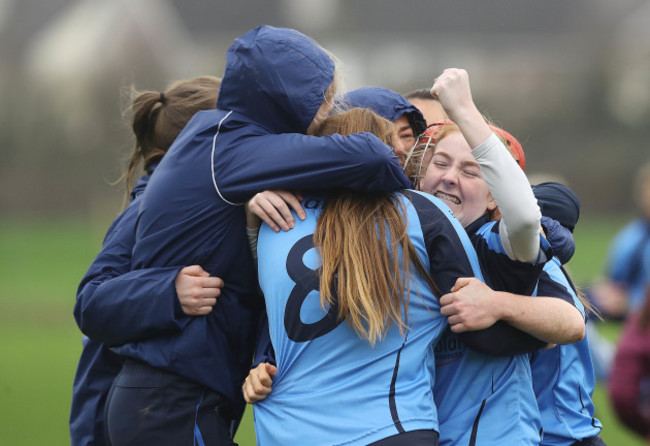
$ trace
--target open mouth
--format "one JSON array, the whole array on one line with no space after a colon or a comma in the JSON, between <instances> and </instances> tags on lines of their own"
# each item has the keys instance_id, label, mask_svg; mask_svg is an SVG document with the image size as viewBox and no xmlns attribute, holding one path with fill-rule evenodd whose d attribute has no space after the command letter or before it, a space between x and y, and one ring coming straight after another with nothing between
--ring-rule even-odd
<instances>
[{"instance_id":1,"label":"open mouth","mask_svg":"<svg viewBox=\"0 0 650 446\"><path fill-rule=\"evenodd\" d=\"M441 200L453 203L459 206L461 202L459 198L453 195L451 195L438 191L433 194L433 195Z\"/></svg>"}]
</instances>

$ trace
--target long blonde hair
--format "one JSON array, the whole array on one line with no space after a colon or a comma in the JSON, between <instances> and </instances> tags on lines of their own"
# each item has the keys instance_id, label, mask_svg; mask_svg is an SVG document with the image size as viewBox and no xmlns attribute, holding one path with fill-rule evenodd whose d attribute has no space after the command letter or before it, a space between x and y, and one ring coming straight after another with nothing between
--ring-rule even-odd
<instances>
[{"instance_id":1,"label":"long blonde hair","mask_svg":"<svg viewBox=\"0 0 650 446\"><path fill-rule=\"evenodd\" d=\"M425 279L438 296L439 291L422 264L415 249L408 236L405 210L395 194L378 192L361 193L345 191L333 195L326 200L319 218L314 236L314 242L322 259L320 275L320 295L323 308L337 306L339 320L345 319L360 337L367 339L373 345L384 337L394 322L398 326L401 334L408 329L408 309L409 303L411 266L415 267L417 273ZM324 121L315 134L320 135L336 133L347 134L365 131L370 132L389 145L392 141L394 131L393 124L367 109L354 108L346 112L332 116Z\"/></svg>"}]
</instances>

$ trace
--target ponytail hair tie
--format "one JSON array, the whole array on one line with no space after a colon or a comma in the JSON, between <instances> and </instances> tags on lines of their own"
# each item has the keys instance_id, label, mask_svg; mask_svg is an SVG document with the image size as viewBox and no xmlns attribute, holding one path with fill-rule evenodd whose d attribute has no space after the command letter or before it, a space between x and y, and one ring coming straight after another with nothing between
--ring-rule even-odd
<instances>
[{"instance_id":1,"label":"ponytail hair tie","mask_svg":"<svg viewBox=\"0 0 650 446\"><path fill-rule=\"evenodd\" d=\"M164 92L160 92L159 102L164 103L165 101L165 99Z\"/></svg>"}]
</instances>

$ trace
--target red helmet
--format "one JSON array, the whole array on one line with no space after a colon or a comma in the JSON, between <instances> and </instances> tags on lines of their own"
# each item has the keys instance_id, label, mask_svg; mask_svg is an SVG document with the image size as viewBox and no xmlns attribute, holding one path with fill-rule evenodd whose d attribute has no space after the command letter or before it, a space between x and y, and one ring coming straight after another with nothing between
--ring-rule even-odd
<instances>
[{"instance_id":1,"label":"red helmet","mask_svg":"<svg viewBox=\"0 0 650 446\"><path fill-rule=\"evenodd\" d=\"M515 137L508 132L494 125L490 125L490 129L506 141L507 147L521 168L525 171L525 155L522 146ZM437 141L437 137L446 124L453 124L452 120L446 120L441 122L437 122L429 125L418 141L418 145L423 144L435 144Z\"/></svg>"},{"instance_id":2,"label":"red helmet","mask_svg":"<svg viewBox=\"0 0 650 446\"><path fill-rule=\"evenodd\" d=\"M525 157L523 149L521 145L515 137L508 132L496 126L490 125L490 128L497 134L506 140L508 148L519 165L525 171Z\"/></svg>"}]
</instances>

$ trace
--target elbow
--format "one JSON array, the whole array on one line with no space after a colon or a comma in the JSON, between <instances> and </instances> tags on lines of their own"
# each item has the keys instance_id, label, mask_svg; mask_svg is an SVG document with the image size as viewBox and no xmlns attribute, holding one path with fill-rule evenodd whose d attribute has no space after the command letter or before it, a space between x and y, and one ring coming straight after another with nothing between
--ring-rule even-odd
<instances>
[{"instance_id":1,"label":"elbow","mask_svg":"<svg viewBox=\"0 0 650 446\"><path fill-rule=\"evenodd\" d=\"M78 326L81 332L89 338L94 341L99 342L103 342L100 338L98 331L90 318L85 310L81 309L78 312L75 307L75 317Z\"/></svg>"},{"instance_id":2,"label":"elbow","mask_svg":"<svg viewBox=\"0 0 650 446\"><path fill-rule=\"evenodd\" d=\"M531 216L521 221L513 231L515 237L519 237L523 240L529 241L530 242L526 245L535 246L537 252L540 246L541 228L541 215L538 210L538 215L534 217Z\"/></svg>"},{"instance_id":3,"label":"elbow","mask_svg":"<svg viewBox=\"0 0 650 446\"><path fill-rule=\"evenodd\" d=\"M582 325L576 336L576 341L574 342L579 342L585 339L586 331L584 324L582 324Z\"/></svg>"},{"instance_id":4,"label":"elbow","mask_svg":"<svg viewBox=\"0 0 650 446\"><path fill-rule=\"evenodd\" d=\"M565 338L557 341L557 343L564 344L571 344L579 342L585 338L586 330L584 317L578 309L572 306L570 310L567 309L567 315L571 315L566 324L565 332Z\"/></svg>"},{"instance_id":5,"label":"elbow","mask_svg":"<svg viewBox=\"0 0 650 446\"><path fill-rule=\"evenodd\" d=\"M412 184L406 175L400 162L393 150L382 142L377 145L368 140L369 150L364 155L365 159L359 161L365 163L367 171L371 174L374 179L370 190L380 190L389 192L401 189L411 188Z\"/></svg>"},{"instance_id":6,"label":"elbow","mask_svg":"<svg viewBox=\"0 0 650 446\"><path fill-rule=\"evenodd\" d=\"M508 231L514 234L530 235L539 233L542 221L542 215L539 207L536 201L532 201L525 204L522 202L514 215L510 211L508 214L509 218L507 223Z\"/></svg>"},{"instance_id":7,"label":"elbow","mask_svg":"<svg viewBox=\"0 0 650 446\"><path fill-rule=\"evenodd\" d=\"M538 261L540 257L540 253L542 250L539 240L540 236L537 229L533 230L529 229L527 230L523 230L519 232L511 237L510 247L512 254L508 256L520 262L530 263Z\"/></svg>"},{"instance_id":8,"label":"elbow","mask_svg":"<svg viewBox=\"0 0 650 446\"><path fill-rule=\"evenodd\" d=\"M535 262L538 258L543 245L540 241L540 218L535 219L529 218L528 220L508 221L506 225L502 220L503 229L501 229L501 236L506 252L511 259L523 262Z\"/></svg>"},{"instance_id":9,"label":"elbow","mask_svg":"<svg viewBox=\"0 0 650 446\"><path fill-rule=\"evenodd\" d=\"M546 340L551 343L564 345L577 343L583 340L585 336L585 325L583 321L580 321L580 323L573 323L567 326L562 329L558 330L557 334L551 339Z\"/></svg>"},{"instance_id":10,"label":"elbow","mask_svg":"<svg viewBox=\"0 0 650 446\"><path fill-rule=\"evenodd\" d=\"M515 227L513 227L513 233L520 234L525 237L535 240L538 245L541 227L541 212L536 202L533 209L528 212L522 211L518 214L518 220Z\"/></svg>"},{"instance_id":11,"label":"elbow","mask_svg":"<svg viewBox=\"0 0 650 446\"><path fill-rule=\"evenodd\" d=\"M87 306L83 304L83 300L78 299L73 311L73 314L78 327L83 334L87 336L92 340L96 341L96 337L95 337L92 329L93 325L89 316L89 312Z\"/></svg>"},{"instance_id":12,"label":"elbow","mask_svg":"<svg viewBox=\"0 0 650 446\"><path fill-rule=\"evenodd\" d=\"M94 331L95 323L93 316L99 314L101 319L101 313L103 313L96 308L96 298L95 300L97 286L90 282L79 288L76 298L73 314L76 322L81 332L92 340L97 341Z\"/></svg>"},{"instance_id":13,"label":"elbow","mask_svg":"<svg viewBox=\"0 0 650 446\"><path fill-rule=\"evenodd\" d=\"M102 324L102 318L93 318L94 312L78 303L75 307L74 312L75 319L81 332L93 341L102 343L109 347L120 345L123 343L119 340L113 339L109 336L106 336L106 332L105 328Z\"/></svg>"},{"instance_id":14,"label":"elbow","mask_svg":"<svg viewBox=\"0 0 650 446\"><path fill-rule=\"evenodd\" d=\"M527 213L525 219L524 217L523 223L528 230L539 232L541 230L542 218L542 214L539 206L535 200L534 206L534 210L531 208L531 212Z\"/></svg>"},{"instance_id":15,"label":"elbow","mask_svg":"<svg viewBox=\"0 0 650 446\"><path fill-rule=\"evenodd\" d=\"M80 303L78 300L75 304L73 311L73 316L78 327L81 331L83 331L82 326L83 328L83 313L80 307Z\"/></svg>"},{"instance_id":16,"label":"elbow","mask_svg":"<svg viewBox=\"0 0 650 446\"><path fill-rule=\"evenodd\" d=\"M585 336L586 329L584 322L579 324L574 324L574 325L569 332L567 337L568 339L567 344L571 344L579 342L583 340Z\"/></svg>"}]
</instances>

